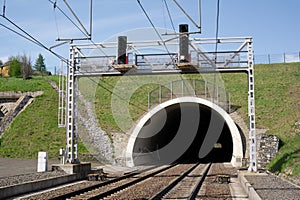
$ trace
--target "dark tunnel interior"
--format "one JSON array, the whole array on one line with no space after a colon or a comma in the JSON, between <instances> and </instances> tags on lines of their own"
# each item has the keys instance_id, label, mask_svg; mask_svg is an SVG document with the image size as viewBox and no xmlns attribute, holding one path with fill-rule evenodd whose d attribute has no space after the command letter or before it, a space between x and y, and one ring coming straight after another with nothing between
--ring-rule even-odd
<instances>
[{"instance_id":1,"label":"dark tunnel interior","mask_svg":"<svg viewBox=\"0 0 300 200\"><path fill-rule=\"evenodd\" d=\"M133 152L133 157L135 165L139 165L156 163L158 159L161 164L170 164L168 159L164 155L160 156L158 152L165 147L171 144L174 139L179 132L182 114L195 112L195 108L200 115L199 119L192 119L194 116L190 116L192 122L197 128L194 135L190 133L190 126L184 127L183 134L184 140L190 140L190 142L186 149L183 149L179 156L172 160L173 163L186 163L201 162L205 163L210 162L230 162L232 157L233 147L232 137L229 128L222 117L212 109L203 105L196 103L178 103L165 108L153 115L147 122L141 130L135 142ZM215 142L211 151L203 158L199 158L199 152L208 133L208 129L215 124L216 120L220 120L218 123L223 122L222 128L220 129L221 133L219 139ZM180 142L173 147L168 149L168 155L172 155L173 152L182 147ZM160 126L161 121L164 121L164 125L159 129L156 134L152 133L152 127ZM183 116L189 116L188 114ZM146 128L150 124L152 125Z\"/></svg>"}]
</instances>

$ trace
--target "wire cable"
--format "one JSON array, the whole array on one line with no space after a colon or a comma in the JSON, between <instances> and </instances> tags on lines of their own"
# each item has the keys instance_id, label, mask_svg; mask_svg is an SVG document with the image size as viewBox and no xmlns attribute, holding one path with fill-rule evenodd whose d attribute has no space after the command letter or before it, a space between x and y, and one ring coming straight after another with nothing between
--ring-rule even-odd
<instances>
[{"instance_id":1,"label":"wire cable","mask_svg":"<svg viewBox=\"0 0 300 200\"><path fill-rule=\"evenodd\" d=\"M54 4L53 5L54 18L57 32L57 38L60 38L59 30L58 26L58 22L57 17L55 10L57 6L57 0L55 0Z\"/></svg>"},{"instance_id":2,"label":"wire cable","mask_svg":"<svg viewBox=\"0 0 300 200\"><path fill-rule=\"evenodd\" d=\"M164 28L167 29L166 23L166 19L164 5L164 0L162 0L162 9L163 17L164 21L163 19L164 23Z\"/></svg>"},{"instance_id":3,"label":"wire cable","mask_svg":"<svg viewBox=\"0 0 300 200\"><path fill-rule=\"evenodd\" d=\"M56 6L54 7L56 8L71 22L81 33L85 35L86 38L89 38L89 40L96 48L97 49L103 54L104 54L105 57L109 57L104 51L104 50L97 45L96 44L90 37L89 35L88 35L82 30L81 29L66 13L58 6L56 1L54 2L50 0L47 0L54 5L52 6Z\"/></svg>"},{"instance_id":4,"label":"wire cable","mask_svg":"<svg viewBox=\"0 0 300 200\"><path fill-rule=\"evenodd\" d=\"M174 33L176 33L176 31L174 23L170 12L169 7L166 1L167 0L163 0L165 4L168 14L170 20Z\"/></svg>"},{"instance_id":5,"label":"wire cable","mask_svg":"<svg viewBox=\"0 0 300 200\"><path fill-rule=\"evenodd\" d=\"M1 23L0 22L0 26L1 26L16 34L29 41L39 46L40 46L40 44L33 40L28 37L25 36L9 27Z\"/></svg>"},{"instance_id":6,"label":"wire cable","mask_svg":"<svg viewBox=\"0 0 300 200\"><path fill-rule=\"evenodd\" d=\"M218 49L218 45L219 41L218 36L219 38L219 26L220 10L220 0L217 0L216 22L216 33L215 37L216 41L215 48L215 67L217 67L217 60L218 52L217 54ZM216 73L214 73L214 80L213 97L213 102L212 100L213 104L215 100L216 86Z\"/></svg>"},{"instance_id":7,"label":"wire cable","mask_svg":"<svg viewBox=\"0 0 300 200\"><path fill-rule=\"evenodd\" d=\"M173 58L170 54L170 52L168 48L165 43L165 42L155 26L151 19L144 8L140 1L141 0L137 0L138 3L143 12L148 20L152 27L155 31L157 35L163 44L167 52L170 56L172 63L173 64L175 64Z\"/></svg>"},{"instance_id":8,"label":"wire cable","mask_svg":"<svg viewBox=\"0 0 300 200\"><path fill-rule=\"evenodd\" d=\"M4 0L3 5L2 16L5 16L6 6L6 0Z\"/></svg>"},{"instance_id":9,"label":"wire cable","mask_svg":"<svg viewBox=\"0 0 300 200\"><path fill-rule=\"evenodd\" d=\"M2 17L15 27L22 32L24 33L22 34L2 24L0 25L7 29L11 31L33 43L48 51L60 59L67 63L67 61L64 57L53 51L47 47L31 35L15 23L11 20L5 16L2 15ZM23 35L24 34L26 35Z\"/></svg>"},{"instance_id":10,"label":"wire cable","mask_svg":"<svg viewBox=\"0 0 300 200\"><path fill-rule=\"evenodd\" d=\"M217 62L217 54L218 48L219 38L218 40L219 34L219 26L220 10L220 0L217 0L217 7L216 22L216 32L215 37L216 41L215 50L215 65Z\"/></svg>"},{"instance_id":11,"label":"wire cable","mask_svg":"<svg viewBox=\"0 0 300 200\"><path fill-rule=\"evenodd\" d=\"M117 93L114 92L107 87L101 84L93 79L89 77L86 77L97 86L99 86L111 94L115 95L117 97L121 100L126 103L128 103L133 106L145 112L148 112L147 109L145 109L138 105L130 101L129 102L123 97ZM109 83L101 79L100 80L100 81L110 87L112 87L114 86ZM84 73L80 72L78 73L82 74ZM140 103L141 105L143 104L141 103Z\"/></svg>"},{"instance_id":12,"label":"wire cable","mask_svg":"<svg viewBox=\"0 0 300 200\"><path fill-rule=\"evenodd\" d=\"M73 24L86 38L89 38L89 35L86 34L73 20L57 5L57 2L56 5L55 5L58 10ZM56 3L52 1L53 0L47 0L54 5Z\"/></svg>"},{"instance_id":13,"label":"wire cable","mask_svg":"<svg viewBox=\"0 0 300 200\"><path fill-rule=\"evenodd\" d=\"M63 0L66 5L71 13L72 13L75 18L82 28L84 31L86 36L87 34L88 38L90 37L90 33L88 33L88 32L78 17L71 7L67 2L66 0Z\"/></svg>"}]
</instances>

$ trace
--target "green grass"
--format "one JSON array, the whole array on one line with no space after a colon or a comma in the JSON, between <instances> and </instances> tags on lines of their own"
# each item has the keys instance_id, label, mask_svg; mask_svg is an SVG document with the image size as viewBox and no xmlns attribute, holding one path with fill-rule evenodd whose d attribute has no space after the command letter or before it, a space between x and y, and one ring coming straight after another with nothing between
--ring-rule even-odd
<instances>
[{"instance_id":1,"label":"green grass","mask_svg":"<svg viewBox=\"0 0 300 200\"><path fill-rule=\"evenodd\" d=\"M19 91L23 92L32 91L36 91L43 90L45 86L45 82L41 81L43 79L39 77L35 77L33 78L28 80L24 80L20 78L0 78L0 91Z\"/></svg>"},{"instance_id":2,"label":"green grass","mask_svg":"<svg viewBox=\"0 0 300 200\"><path fill-rule=\"evenodd\" d=\"M37 91L42 90L44 94L35 98L34 102L27 107L12 123L1 139L0 144L0 157L23 158L37 158L38 151L47 151L50 159L59 159L59 149L65 146L65 129L60 129L57 127L58 97L57 93L47 81L45 77L35 77L30 80L25 80L14 78L0 79L0 91ZM80 148L82 152L86 152L85 148L80 143ZM58 78L52 77L46 77L49 79L55 80Z\"/></svg>"},{"instance_id":3,"label":"green grass","mask_svg":"<svg viewBox=\"0 0 300 200\"><path fill-rule=\"evenodd\" d=\"M287 167L294 168L293 174L295 175L300 174L300 137L299 128L294 125L300 118L300 63L290 63L287 64L255 65L255 88L256 110L256 122L257 128L263 128L268 129L267 133L278 135L282 143L279 154L268 166L271 171L276 172L283 172ZM222 76L225 81L227 90L230 91L233 104L240 106L239 112L247 122L247 82L246 75L232 74L227 74Z\"/></svg>"}]
</instances>

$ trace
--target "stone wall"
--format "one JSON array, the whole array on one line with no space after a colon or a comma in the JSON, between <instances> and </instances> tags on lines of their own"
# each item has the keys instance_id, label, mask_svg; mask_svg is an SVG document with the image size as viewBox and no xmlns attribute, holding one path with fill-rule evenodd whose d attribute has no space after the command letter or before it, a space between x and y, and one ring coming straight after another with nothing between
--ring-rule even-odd
<instances>
[{"instance_id":1,"label":"stone wall","mask_svg":"<svg viewBox=\"0 0 300 200\"><path fill-rule=\"evenodd\" d=\"M268 163L277 155L279 146L279 137L275 135L263 134L258 134L257 137L257 160L258 168L265 168Z\"/></svg>"}]
</instances>

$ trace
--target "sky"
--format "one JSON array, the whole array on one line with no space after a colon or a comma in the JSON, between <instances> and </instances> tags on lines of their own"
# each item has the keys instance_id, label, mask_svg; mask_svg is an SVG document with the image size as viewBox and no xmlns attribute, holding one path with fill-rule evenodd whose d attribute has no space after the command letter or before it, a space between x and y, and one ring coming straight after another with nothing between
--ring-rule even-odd
<instances>
[{"instance_id":1,"label":"sky","mask_svg":"<svg viewBox=\"0 0 300 200\"><path fill-rule=\"evenodd\" d=\"M299 10L300 6L300 1L296 0L220 0L219 21L219 37L252 36L254 43L254 51L255 55L270 54L293 53L300 52L300 28L299 24L300 14ZM3 27L3 25L15 30L17 30L8 20L16 24L39 41L46 47L50 47L60 43L55 40L58 38L81 38L85 36L57 9L61 9L74 21L76 21L66 6L63 0L55 0L58 7L54 8L53 4L54 0L0 0L0 14L3 15L3 6L5 1L5 18L0 17L0 60L6 62L9 56L24 55L29 56L34 64L40 52L45 57L45 63L48 70L54 72L54 68L60 66L60 60L48 51L33 43L25 39ZM126 31L138 28L152 27L142 10L137 0L93 0L93 21L92 40L95 42L101 42L105 41L113 35ZM202 30L201 34L196 34L195 37L200 38L214 38L216 34L217 0L201 0L201 20ZM172 29L171 22L168 16L168 12L163 0L139 0L143 7L156 27ZM66 0L72 8L84 26L89 31L89 14L90 0L85 0L77 1L73 0ZM177 29L179 24L187 23L190 27L190 31L197 31L196 28L178 8L175 4L173 0L166 0L170 12L172 17L172 21ZM198 7L198 0L176 0L196 22L199 22ZM69 49L69 45L65 44L52 50L64 57L68 59Z\"/></svg>"}]
</instances>

